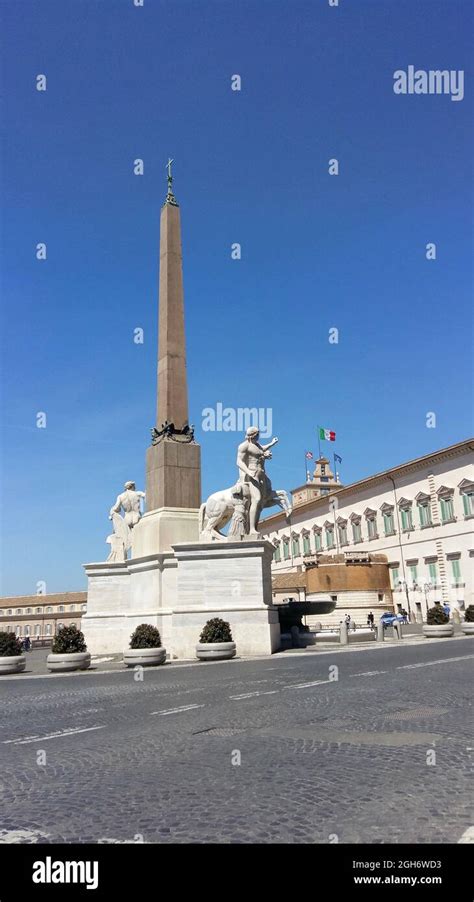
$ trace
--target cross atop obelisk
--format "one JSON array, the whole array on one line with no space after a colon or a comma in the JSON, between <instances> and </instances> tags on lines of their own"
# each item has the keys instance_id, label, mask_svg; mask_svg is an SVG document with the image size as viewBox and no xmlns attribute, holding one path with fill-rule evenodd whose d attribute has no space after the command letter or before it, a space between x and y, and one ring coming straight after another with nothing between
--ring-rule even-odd
<instances>
[{"instance_id":1,"label":"cross atop obelisk","mask_svg":"<svg viewBox=\"0 0 474 902\"><path fill-rule=\"evenodd\" d=\"M188 422L188 401L185 336L180 213L179 207L173 192L171 168L173 161L170 157L166 166L168 174L168 191L161 211L160 226L159 304L158 329L157 400L156 424L152 432L152 446L148 449L147 462L147 510L153 510L163 507L184 508L200 508L200 448L194 441L193 431Z\"/></svg>"}]
</instances>

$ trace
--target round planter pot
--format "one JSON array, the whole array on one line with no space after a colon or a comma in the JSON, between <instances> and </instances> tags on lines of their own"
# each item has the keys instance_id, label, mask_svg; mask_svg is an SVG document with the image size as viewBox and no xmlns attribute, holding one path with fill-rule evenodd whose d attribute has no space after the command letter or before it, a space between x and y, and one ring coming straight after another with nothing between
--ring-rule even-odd
<instances>
[{"instance_id":1,"label":"round planter pot","mask_svg":"<svg viewBox=\"0 0 474 902\"><path fill-rule=\"evenodd\" d=\"M26 658L24 654L19 656L12 656L0 657L0 674L9 674L22 672L25 668L26 664Z\"/></svg>"},{"instance_id":2,"label":"round planter pot","mask_svg":"<svg viewBox=\"0 0 474 902\"><path fill-rule=\"evenodd\" d=\"M219 642L217 643L198 643L196 646L196 656L202 660L220 660L229 659L235 656L236 652L236 642Z\"/></svg>"},{"instance_id":3,"label":"round planter pot","mask_svg":"<svg viewBox=\"0 0 474 902\"><path fill-rule=\"evenodd\" d=\"M423 633L425 637L430 638L441 638L452 637L454 633L454 626L451 624L431 625L425 624L423 626Z\"/></svg>"},{"instance_id":4,"label":"round planter pot","mask_svg":"<svg viewBox=\"0 0 474 902\"><path fill-rule=\"evenodd\" d=\"M91 661L91 654L87 652L56 654L52 653L47 656L47 669L53 672L65 672L79 670L85 670L89 668Z\"/></svg>"},{"instance_id":5,"label":"round planter pot","mask_svg":"<svg viewBox=\"0 0 474 902\"><path fill-rule=\"evenodd\" d=\"M466 635L473 635L474 637L474 622L463 622L461 625L461 631ZM2 660L1 658L0 661Z\"/></svg>"},{"instance_id":6,"label":"round planter pot","mask_svg":"<svg viewBox=\"0 0 474 902\"><path fill-rule=\"evenodd\" d=\"M123 653L123 658L125 666L132 667L137 665L146 666L155 666L165 663L166 659L166 649L163 647L156 648L126 649Z\"/></svg>"}]
</instances>

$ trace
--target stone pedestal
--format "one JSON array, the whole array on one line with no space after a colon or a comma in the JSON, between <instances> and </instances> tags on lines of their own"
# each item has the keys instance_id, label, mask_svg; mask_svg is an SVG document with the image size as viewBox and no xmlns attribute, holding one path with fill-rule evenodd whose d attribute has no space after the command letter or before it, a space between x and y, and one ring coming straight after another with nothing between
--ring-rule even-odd
<instances>
[{"instance_id":1,"label":"stone pedestal","mask_svg":"<svg viewBox=\"0 0 474 902\"><path fill-rule=\"evenodd\" d=\"M208 619L218 617L230 623L233 638L237 646L237 655L258 655L271 654L280 647L280 630L278 612L272 603L271 564L274 549L270 542L258 541L220 542L172 545L177 563L177 598L173 610L171 642L174 654L180 657L193 657L201 631Z\"/></svg>"},{"instance_id":2,"label":"stone pedestal","mask_svg":"<svg viewBox=\"0 0 474 902\"><path fill-rule=\"evenodd\" d=\"M164 438L158 443L147 448L146 461L146 508L149 512L163 508L199 508L201 503L201 470L200 447L197 443L186 443Z\"/></svg>"},{"instance_id":3,"label":"stone pedestal","mask_svg":"<svg viewBox=\"0 0 474 902\"><path fill-rule=\"evenodd\" d=\"M171 551L136 557L122 563L94 563L85 565L88 581L88 609L81 622L89 651L93 654L121 653L128 645L131 633L141 623L150 623L159 629L163 643L171 657L195 659L195 648L207 619L218 617L229 622L237 649L237 655L263 655L272 653L280 647L280 631L278 611L272 604L271 577L272 544L261 541L186 543L175 545Z\"/></svg>"},{"instance_id":4,"label":"stone pedestal","mask_svg":"<svg viewBox=\"0 0 474 902\"><path fill-rule=\"evenodd\" d=\"M171 551L172 545L178 542L198 542L199 536L199 508L172 508L168 507L150 511L143 516L132 532L132 544L131 555L133 559L164 552Z\"/></svg>"}]
</instances>

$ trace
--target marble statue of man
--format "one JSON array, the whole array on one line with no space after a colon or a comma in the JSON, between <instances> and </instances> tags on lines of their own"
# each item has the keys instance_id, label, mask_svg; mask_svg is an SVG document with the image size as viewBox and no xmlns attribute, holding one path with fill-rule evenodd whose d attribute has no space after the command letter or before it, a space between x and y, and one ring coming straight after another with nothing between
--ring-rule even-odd
<instances>
[{"instance_id":1,"label":"marble statue of man","mask_svg":"<svg viewBox=\"0 0 474 902\"><path fill-rule=\"evenodd\" d=\"M246 439L238 446L237 465L240 472L239 481L248 484L250 492L249 523L249 534L256 534L260 515L267 493L272 491L271 485L265 472L265 460L271 459L272 455L270 449L278 442L278 438L273 438L269 444L263 446L259 442L259 427L249 427L246 432Z\"/></svg>"},{"instance_id":2,"label":"marble statue of man","mask_svg":"<svg viewBox=\"0 0 474 902\"><path fill-rule=\"evenodd\" d=\"M137 490L133 481L127 481L124 486L125 491L118 495L115 505L110 509L109 519L113 519L113 514L120 514L122 509L124 513L124 520L130 530L139 522L141 515L141 499L145 497L145 493Z\"/></svg>"}]
</instances>

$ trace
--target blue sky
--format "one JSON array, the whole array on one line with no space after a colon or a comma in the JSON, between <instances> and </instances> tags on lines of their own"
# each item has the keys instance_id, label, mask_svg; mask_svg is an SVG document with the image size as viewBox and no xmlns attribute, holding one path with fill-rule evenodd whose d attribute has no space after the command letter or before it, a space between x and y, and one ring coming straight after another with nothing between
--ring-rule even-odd
<instances>
[{"instance_id":1,"label":"blue sky","mask_svg":"<svg viewBox=\"0 0 474 902\"><path fill-rule=\"evenodd\" d=\"M85 587L82 563L107 557L108 510L126 479L144 488L145 451L155 412L159 214L166 190L165 162L171 154L182 219L190 410L202 448L204 494L234 483L237 433L201 432L201 410L220 401L226 406L272 408L273 432L281 438L268 469L275 488L293 488L304 480L304 451L317 451L316 424L336 430L337 442L325 448L342 456L341 477L346 483L472 435L472 92L469 68L472 4L467 0L342 0L336 9L323 0L218 0L145 0L143 8L128 0L22 0L21 4L0 1L4 37L2 163L3 414L2 419L2 594L34 593L40 579L51 592ZM418 69L465 70L465 97L458 103L443 95L394 95L393 72L412 64ZM426 243L437 243L437 260L426 261ZM47 243L47 261L35 259L37 243ZM340 175L328 175L328 159L339 159ZM47 75L47 91L36 91L37 74ZM135 158L144 159L144 176L133 175ZM242 260L230 259L234 241L242 245ZM231 75L241 75L242 91L231 91ZM47 414L47 428L35 428L39 410ZM133 343L135 328L144 328L144 345ZM436 413L436 429L425 426L428 411ZM339 344L328 342L330 328L339 329Z\"/></svg>"}]
</instances>

